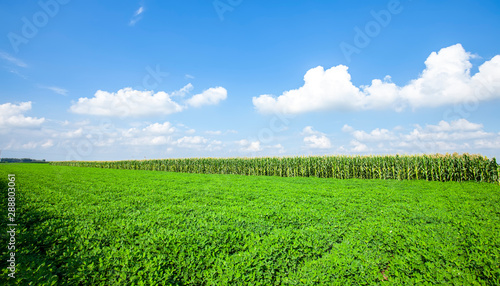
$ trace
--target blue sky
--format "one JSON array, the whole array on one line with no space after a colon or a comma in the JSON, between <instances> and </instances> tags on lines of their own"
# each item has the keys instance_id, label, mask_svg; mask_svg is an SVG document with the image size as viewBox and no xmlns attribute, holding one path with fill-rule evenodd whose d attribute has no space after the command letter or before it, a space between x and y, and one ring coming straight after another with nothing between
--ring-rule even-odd
<instances>
[{"instance_id":1,"label":"blue sky","mask_svg":"<svg viewBox=\"0 0 500 286\"><path fill-rule=\"evenodd\" d=\"M417 0L361 1L258 1L236 0L197 1L87 1L65 0L17 1L9 0L0 2L0 157L27 157L51 160L109 160L184 157L233 157L353 154L479 153L491 157L500 157L500 37L500 3L496 1L421 1Z\"/></svg>"}]
</instances>

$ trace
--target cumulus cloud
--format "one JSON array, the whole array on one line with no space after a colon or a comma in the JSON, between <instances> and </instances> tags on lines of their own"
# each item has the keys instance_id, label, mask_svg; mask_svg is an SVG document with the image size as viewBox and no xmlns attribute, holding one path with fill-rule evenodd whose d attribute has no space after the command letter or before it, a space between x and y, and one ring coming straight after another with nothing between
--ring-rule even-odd
<instances>
[{"instance_id":1,"label":"cumulus cloud","mask_svg":"<svg viewBox=\"0 0 500 286\"><path fill-rule=\"evenodd\" d=\"M354 131L353 127L350 126L346 124L342 127L341 131L342 130L344 132L350 132Z\"/></svg>"},{"instance_id":2,"label":"cumulus cloud","mask_svg":"<svg viewBox=\"0 0 500 286\"><path fill-rule=\"evenodd\" d=\"M472 123L465 119L459 119L449 123L443 120L438 123L437 125L427 125L427 129L434 132L438 132L459 131L477 131L482 129L484 125L480 124Z\"/></svg>"},{"instance_id":3,"label":"cumulus cloud","mask_svg":"<svg viewBox=\"0 0 500 286\"><path fill-rule=\"evenodd\" d=\"M277 144L269 147L274 150L275 150L280 154L286 153L285 152L286 150L285 149L281 144Z\"/></svg>"},{"instance_id":4,"label":"cumulus cloud","mask_svg":"<svg viewBox=\"0 0 500 286\"><path fill-rule=\"evenodd\" d=\"M84 131L83 128L77 128L79 129L64 132L58 133L53 134L54 137L57 137L65 139L69 139L80 138L84 135Z\"/></svg>"},{"instance_id":5,"label":"cumulus cloud","mask_svg":"<svg viewBox=\"0 0 500 286\"><path fill-rule=\"evenodd\" d=\"M304 77L304 85L297 89L286 91L278 97L266 94L253 98L253 104L260 113L276 113L293 114L326 110L357 110L390 109L401 111L408 107L412 108L435 107L452 104L482 101L500 97L500 54L483 63L476 74L472 76L470 71L472 67L470 60L473 56L463 48L461 44L457 44L432 53L425 62L426 67L418 78L410 81L407 85L401 87L391 82L390 76L386 76L383 80L373 79L370 85L357 87L353 85L347 66L339 65L326 70L320 66L309 70Z\"/></svg>"},{"instance_id":6,"label":"cumulus cloud","mask_svg":"<svg viewBox=\"0 0 500 286\"><path fill-rule=\"evenodd\" d=\"M41 118L27 117L23 114L31 109L31 101L27 102L23 102L19 104L14 104L10 103L0 104L0 129L13 128L30 128L39 127L45 120L45 118Z\"/></svg>"},{"instance_id":7,"label":"cumulus cloud","mask_svg":"<svg viewBox=\"0 0 500 286\"><path fill-rule=\"evenodd\" d=\"M235 130L227 130L223 132L224 131L218 130L209 130L204 132L206 133L206 134L214 136L224 135L231 134L236 134L239 133Z\"/></svg>"},{"instance_id":8,"label":"cumulus cloud","mask_svg":"<svg viewBox=\"0 0 500 286\"><path fill-rule=\"evenodd\" d=\"M352 132L353 137L357 140L362 141L381 141L394 140L398 137L394 135L394 133L386 129L382 129L376 128L369 133L362 131L357 130Z\"/></svg>"},{"instance_id":9,"label":"cumulus cloud","mask_svg":"<svg viewBox=\"0 0 500 286\"><path fill-rule=\"evenodd\" d=\"M178 139L172 144L175 145L181 148L188 148L200 150L205 150L209 151L220 150L222 147L222 142L217 140L210 140L201 136L185 136L183 137Z\"/></svg>"},{"instance_id":10,"label":"cumulus cloud","mask_svg":"<svg viewBox=\"0 0 500 286\"><path fill-rule=\"evenodd\" d=\"M171 143L171 138L169 135L173 134L176 130L169 121L162 123L157 123L151 124L141 129L139 128L131 128L126 130L122 130L119 134L119 141L121 141L126 145L163 145Z\"/></svg>"},{"instance_id":11,"label":"cumulus cloud","mask_svg":"<svg viewBox=\"0 0 500 286\"><path fill-rule=\"evenodd\" d=\"M451 141L466 140L478 138L483 138L489 136L490 134L481 130L474 131L460 130L450 131L434 131L428 127L424 128L418 126L408 134L402 137L407 141L431 141L444 140Z\"/></svg>"},{"instance_id":12,"label":"cumulus cloud","mask_svg":"<svg viewBox=\"0 0 500 286\"><path fill-rule=\"evenodd\" d=\"M325 136L323 135L321 136L314 135L306 137L303 140L309 148L316 149L326 149L331 148L331 143L329 139Z\"/></svg>"},{"instance_id":13,"label":"cumulus cloud","mask_svg":"<svg viewBox=\"0 0 500 286\"><path fill-rule=\"evenodd\" d=\"M195 95L189 99L187 100L187 104L194 107L200 107L204 105L215 105L219 103L221 101L226 99L227 97L227 91L225 88L221 87L216 87L214 88L210 88L204 91L200 94Z\"/></svg>"},{"instance_id":14,"label":"cumulus cloud","mask_svg":"<svg viewBox=\"0 0 500 286\"><path fill-rule=\"evenodd\" d=\"M151 91L143 91L135 90L129 87L121 89L116 92L110 92L98 90L92 98L81 98L69 108L73 113L103 116L126 117L134 117L158 115L167 115L183 111L189 106L198 107L205 105L214 105L227 98L227 91L222 87L210 88L201 93L190 98L182 105L171 98L175 96L183 97L193 89L193 85L189 84L179 90L175 91L170 94L162 91L157 92Z\"/></svg>"},{"instance_id":15,"label":"cumulus cloud","mask_svg":"<svg viewBox=\"0 0 500 286\"><path fill-rule=\"evenodd\" d=\"M157 123L152 124L144 128L143 131L148 133L155 134L170 134L176 131L175 130L175 129L170 122L164 122L163 124Z\"/></svg>"},{"instance_id":16,"label":"cumulus cloud","mask_svg":"<svg viewBox=\"0 0 500 286\"><path fill-rule=\"evenodd\" d=\"M358 109L362 107L361 104L363 96L359 89L352 84L350 75L347 71L347 66L340 65L325 71L323 67L319 66L308 71L304 77L305 84L298 89L287 91L277 98L270 95L263 95L253 98L253 103L257 110L263 113L284 113L291 114L332 109Z\"/></svg>"},{"instance_id":17,"label":"cumulus cloud","mask_svg":"<svg viewBox=\"0 0 500 286\"><path fill-rule=\"evenodd\" d=\"M142 137L132 138L124 143L127 145L140 146L148 146L165 145L169 143L170 143L170 137L164 136L149 136L147 137Z\"/></svg>"},{"instance_id":18,"label":"cumulus cloud","mask_svg":"<svg viewBox=\"0 0 500 286\"><path fill-rule=\"evenodd\" d=\"M313 149L328 149L332 147L330 139L323 133L316 131L310 126L306 126L302 131L302 135L306 135L303 140L307 147Z\"/></svg>"},{"instance_id":19,"label":"cumulus cloud","mask_svg":"<svg viewBox=\"0 0 500 286\"><path fill-rule=\"evenodd\" d=\"M54 145L54 141L51 139L49 139L47 140L41 144L41 147L45 149L48 148L53 147Z\"/></svg>"},{"instance_id":20,"label":"cumulus cloud","mask_svg":"<svg viewBox=\"0 0 500 286\"><path fill-rule=\"evenodd\" d=\"M208 130L210 131L205 131L206 134L211 135L221 135L222 133L223 132L219 130L213 131L212 131Z\"/></svg>"},{"instance_id":21,"label":"cumulus cloud","mask_svg":"<svg viewBox=\"0 0 500 286\"><path fill-rule=\"evenodd\" d=\"M474 141L474 145L476 148L483 149L489 149L500 150L500 137L498 134L495 138L489 139L488 140L484 139L479 139Z\"/></svg>"},{"instance_id":22,"label":"cumulus cloud","mask_svg":"<svg viewBox=\"0 0 500 286\"><path fill-rule=\"evenodd\" d=\"M151 124L143 128L131 128L117 133L118 138L117 139L125 145L134 145L138 146L145 145L145 146L170 144L172 140L170 135L174 133L176 130L169 121L162 123L157 123Z\"/></svg>"},{"instance_id":23,"label":"cumulus cloud","mask_svg":"<svg viewBox=\"0 0 500 286\"><path fill-rule=\"evenodd\" d=\"M172 93L172 96L178 96L183 97L191 92L194 88L194 86L190 83L189 83L179 90Z\"/></svg>"},{"instance_id":24,"label":"cumulus cloud","mask_svg":"<svg viewBox=\"0 0 500 286\"><path fill-rule=\"evenodd\" d=\"M369 149L367 145L360 142L356 140L352 140L350 143L350 144L352 147L351 151L354 152L359 153L363 153L369 151Z\"/></svg>"},{"instance_id":25,"label":"cumulus cloud","mask_svg":"<svg viewBox=\"0 0 500 286\"><path fill-rule=\"evenodd\" d=\"M181 146L183 147L191 145L196 145L203 144L208 142L208 139L205 138L200 136L186 136L181 138L176 141L176 144Z\"/></svg>"},{"instance_id":26,"label":"cumulus cloud","mask_svg":"<svg viewBox=\"0 0 500 286\"><path fill-rule=\"evenodd\" d=\"M244 139L237 142L240 146L241 146L240 151L245 152L257 152L262 151L261 142L259 141L251 141Z\"/></svg>"},{"instance_id":27,"label":"cumulus cloud","mask_svg":"<svg viewBox=\"0 0 500 286\"><path fill-rule=\"evenodd\" d=\"M129 88L124 88L115 93L98 90L95 94L93 98L79 98L78 102L72 105L70 109L73 113L82 114L108 116L136 116L159 115L166 115L182 111L183 107L172 100L168 94L162 91L155 93L152 91L140 91Z\"/></svg>"},{"instance_id":28,"label":"cumulus cloud","mask_svg":"<svg viewBox=\"0 0 500 286\"><path fill-rule=\"evenodd\" d=\"M366 152L371 151L387 153L401 152L420 153L452 152L461 151L474 153L479 149L500 149L500 144L496 145L500 139L500 135L485 131L482 124L472 123L465 119L461 119L448 122L443 120L434 125L430 124L423 126L417 125L411 130L406 132L399 127L392 130L377 128L369 132L361 130L356 130L346 124L342 129L350 133L353 138L350 144L351 148L347 150L354 152Z\"/></svg>"}]
</instances>

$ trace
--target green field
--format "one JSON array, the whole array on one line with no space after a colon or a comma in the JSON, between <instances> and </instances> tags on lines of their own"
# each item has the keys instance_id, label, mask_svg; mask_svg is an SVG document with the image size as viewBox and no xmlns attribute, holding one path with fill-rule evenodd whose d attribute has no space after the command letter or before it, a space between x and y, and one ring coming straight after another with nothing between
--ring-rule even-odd
<instances>
[{"instance_id":1,"label":"green field","mask_svg":"<svg viewBox=\"0 0 500 286\"><path fill-rule=\"evenodd\" d=\"M302 177L286 177L196 174L57 166L34 164L1 164L0 169L0 187L2 191L1 272L0 284L37 285L379 285L500 285L500 186L492 183L462 182L431 182L420 180L373 180ZM16 221L19 225L16 238L17 278L9 280L7 266L7 184L8 174L16 174Z\"/></svg>"}]
</instances>

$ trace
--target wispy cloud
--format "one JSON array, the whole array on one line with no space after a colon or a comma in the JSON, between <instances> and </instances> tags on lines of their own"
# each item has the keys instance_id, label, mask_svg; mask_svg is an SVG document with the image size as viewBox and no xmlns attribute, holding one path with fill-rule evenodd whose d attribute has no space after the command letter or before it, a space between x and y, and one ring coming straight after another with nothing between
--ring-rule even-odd
<instances>
[{"instance_id":1,"label":"wispy cloud","mask_svg":"<svg viewBox=\"0 0 500 286\"><path fill-rule=\"evenodd\" d=\"M130 26L134 26L136 23L142 19L142 14L143 14L145 10L144 5L141 5L135 12L131 19L129 23Z\"/></svg>"},{"instance_id":2,"label":"wispy cloud","mask_svg":"<svg viewBox=\"0 0 500 286\"><path fill-rule=\"evenodd\" d=\"M8 53L1 51L0 52L0 58L1 58L19 67L26 68L27 66L27 64L23 62L23 61L19 59L14 57Z\"/></svg>"},{"instance_id":3,"label":"wispy cloud","mask_svg":"<svg viewBox=\"0 0 500 286\"><path fill-rule=\"evenodd\" d=\"M17 70L13 69L8 69L9 72L18 76L24 79L26 79L28 78Z\"/></svg>"},{"instance_id":4,"label":"wispy cloud","mask_svg":"<svg viewBox=\"0 0 500 286\"><path fill-rule=\"evenodd\" d=\"M54 86L41 86L39 85L38 87L43 89L47 89L52 91L56 93L61 95L66 96L68 92L69 91L65 89L60 87Z\"/></svg>"}]
</instances>

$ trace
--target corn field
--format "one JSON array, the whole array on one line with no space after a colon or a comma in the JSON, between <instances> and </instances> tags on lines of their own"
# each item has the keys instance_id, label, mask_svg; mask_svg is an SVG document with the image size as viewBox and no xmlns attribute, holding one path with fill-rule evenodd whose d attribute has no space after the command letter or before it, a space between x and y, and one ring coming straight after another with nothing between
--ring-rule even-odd
<instances>
[{"instance_id":1,"label":"corn field","mask_svg":"<svg viewBox=\"0 0 500 286\"><path fill-rule=\"evenodd\" d=\"M433 181L456 181L499 182L500 167L497 163L495 158L489 159L480 155L472 155L466 154L460 155L456 154L450 155L414 155L354 156L330 156L286 157L238 158L197 158L119 161L71 161L51 162L51 165L123 169L212 174L229 174L290 177L311 177L345 179L357 178L366 179L422 180Z\"/></svg>"}]
</instances>

